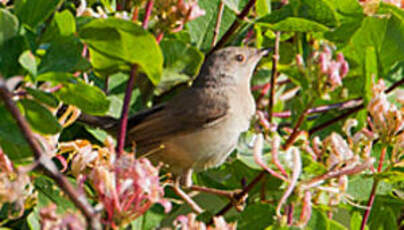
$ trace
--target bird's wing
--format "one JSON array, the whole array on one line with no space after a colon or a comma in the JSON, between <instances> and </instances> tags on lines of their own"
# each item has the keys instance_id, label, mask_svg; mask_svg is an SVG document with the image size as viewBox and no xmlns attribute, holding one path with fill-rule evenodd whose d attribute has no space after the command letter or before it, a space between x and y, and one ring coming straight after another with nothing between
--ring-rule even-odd
<instances>
[{"instance_id":1,"label":"bird's wing","mask_svg":"<svg viewBox=\"0 0 404 230\"><path fill-rule=\"evenodd\" d=\"M159 145L161 141L177 135L181 135L211 126L222 120L228 112L229 107L225 95L218 91L213 92L211 91L204 92L204 89L187 90L174 98L168 103L151 109L133 117L129 121L129 127L132 127L128 130L127 137L129 143L135 141L138 148L144 148L149 149L146 145Z\"/></svg>"}]
</instances>

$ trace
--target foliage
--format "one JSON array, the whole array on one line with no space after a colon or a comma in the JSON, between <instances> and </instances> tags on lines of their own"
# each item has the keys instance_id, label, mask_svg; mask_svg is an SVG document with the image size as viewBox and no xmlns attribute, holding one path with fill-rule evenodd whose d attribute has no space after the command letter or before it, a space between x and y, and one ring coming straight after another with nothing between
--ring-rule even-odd
<instances>
[{"instance_id":1,"label":"foliage","mask_svg":"<svg viewBox=\"0 0 404 230\"><path fill-rule=\"evenodd\" d=\"M105 228L150 229L161 227L185 229L397 229L404 226L404 90L400 88L403 83L404 53L404 10L401 1L345 0L163 0L0 0L0 85L4 82L20 113L26 118L35 140L46 154L39 158L5 99L0 101L0 229L86 229L88 219L77 201L69 199L69 191L52 175L36 168L44 158L53 160L49 164L58 166L55 173L73 185L99 215ZM136 159L130 148L120 156L115 149L115 141L104 132L87 126L77 121L81 113L120 117L123 106L128 105L130 114L162 102L184 88L197 76L204 59L222 38L227 46L247 46L272 49L273 53L261 61L252 79L252 90L256 99L257 115L251 123L251 129L240 138L237 149L220 167L193 174L194 185L226 190L242 189L245 194L236 193L231 200L225 197L200 192L193 199L206 211L198 216L173 191L169 175L158 165L153 165L145 158ZM136 73L136 77L131 99L124 103L126 84ZM239 15L252 4L252 8L244 19ZM230 201L231 210L219 212ZM275 85L270 85L271 77L276 77ZM257 178L257 184L246 186Z\"/></svg>"}]
</instances>

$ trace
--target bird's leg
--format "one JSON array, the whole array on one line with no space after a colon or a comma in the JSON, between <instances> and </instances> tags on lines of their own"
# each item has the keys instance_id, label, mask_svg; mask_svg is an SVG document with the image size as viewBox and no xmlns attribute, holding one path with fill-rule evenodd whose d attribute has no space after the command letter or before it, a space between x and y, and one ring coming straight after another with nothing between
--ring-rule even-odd
<instances>
[{"instance_id":1,"label":"bird's leg","mask_svg":"<svg viewBox=\"0 0 404 230\"><path fill-rule=\"evenodd\" d=\"M180 177L179 177L177 178L176 179L173 188L175 193L183 199L191 208L195 213L199 214L203 213L204 210L187 194L180 188Z\"/></svg>"}]
</instances>

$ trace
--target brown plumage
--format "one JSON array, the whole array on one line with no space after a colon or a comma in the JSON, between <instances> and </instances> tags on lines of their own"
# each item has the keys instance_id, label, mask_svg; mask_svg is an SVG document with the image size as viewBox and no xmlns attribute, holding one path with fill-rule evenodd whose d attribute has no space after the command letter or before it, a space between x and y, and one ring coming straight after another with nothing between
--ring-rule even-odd
<instances>
[{"instance_id":1,"label":"brown plumage","mask_svg":"<svg viewBox=\"0 0 404 230\"><path fill-rule=\"evenodd\" d=\"M136 143L137 154L146 154L151 160L156 162L161 161L167 164L173 173L180 176L193 169L198 171L221 164L235 148L240 134L248 129L251 117L255 114L255 104L250 89L250 78L259 59L268 52L252 48L230 47L217 51L208 57L201 69L200 73L191 87L185 90L167 102L136 114L128 120L127 144ZM98 118L86 115L81 119L93 125L102 127L114 134L118 128L118 122L107 118Z\"/></svg>"}]
</instances>

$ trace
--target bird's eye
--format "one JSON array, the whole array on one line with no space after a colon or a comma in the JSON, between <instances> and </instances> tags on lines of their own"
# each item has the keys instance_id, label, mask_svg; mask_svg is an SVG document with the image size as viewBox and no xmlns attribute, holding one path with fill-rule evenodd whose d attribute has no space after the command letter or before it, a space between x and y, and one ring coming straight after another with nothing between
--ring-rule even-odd
<instances>
[{"instance_id":1,"label":"bird's eye","mask_svg":"<svg viewBox=\"0 0 404 230\"><path fill-rule=\"evenodd\" d=\"M245 56L241 54L239 54L235 56L236 60L239 62L243 62L245 60Z\"/></svg>"}]
</instances>

